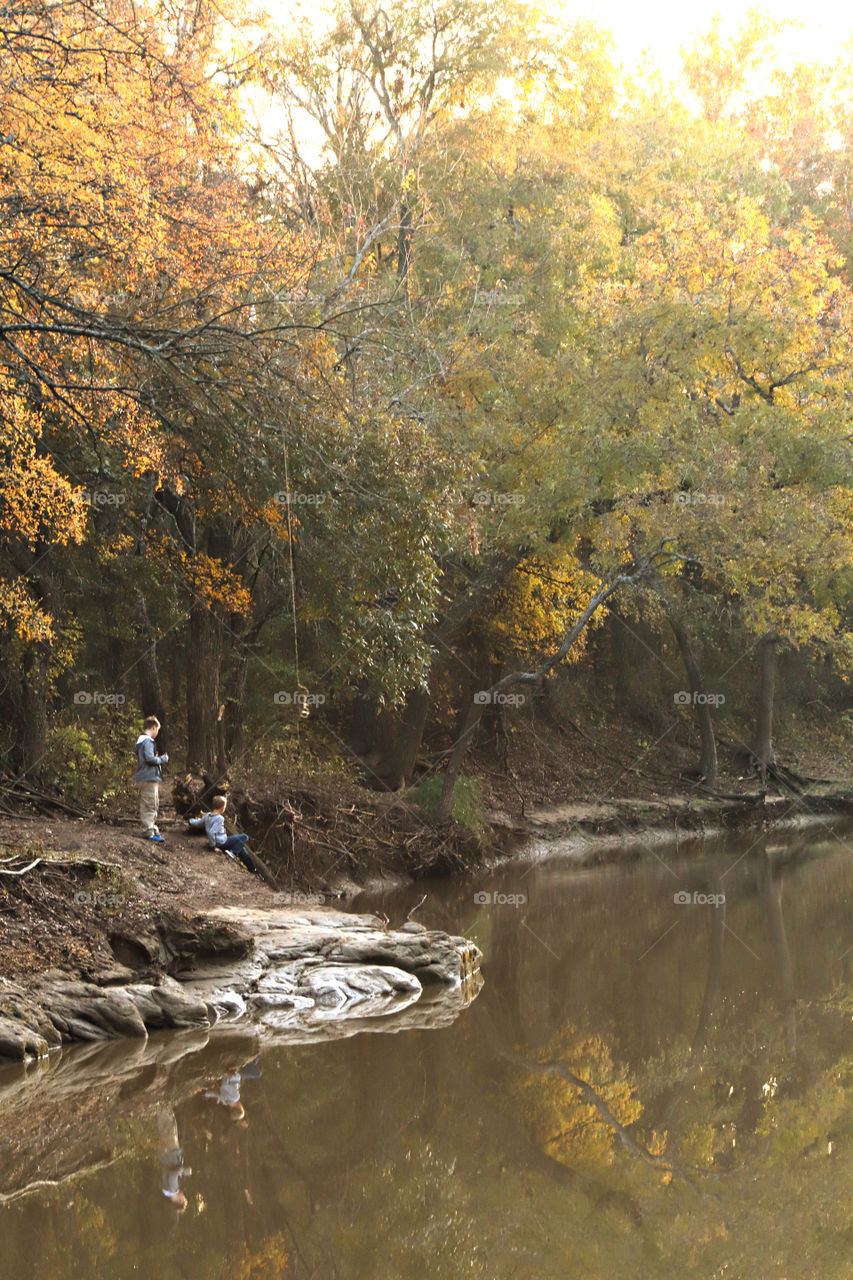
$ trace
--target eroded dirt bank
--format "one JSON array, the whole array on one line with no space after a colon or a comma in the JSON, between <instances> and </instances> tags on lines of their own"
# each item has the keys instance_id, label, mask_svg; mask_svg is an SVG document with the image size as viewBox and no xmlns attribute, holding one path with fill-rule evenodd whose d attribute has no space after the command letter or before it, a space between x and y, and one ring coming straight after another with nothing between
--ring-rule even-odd
<instances>
[{"instance_id":1,"label":"eroded dirt bank","mask_svg":"<svg viewBox=\"0 0 853 1280\"><path fill-rule=\"evenodd\" d=\"M337 911L357 889L380 878L402 880L477 868L513 855L536 856L537 849L561 847L575 861L590 863L636 856L638 837L652 841L726 829L755 830L852 811L845 794L707 796L663 795L539 806L522 816L494 810L487 833L478 839L457 824L439 830L402 798L304 790L278 799L233 793L234 810L268 865L275 888L189 834L170 805L163 816L164 845L151 845L137 838L132 818L109 821L59 814L50 818L24 813L3 819L0 829L0 970L3 982L0 1016L8 1021L0 1053L16 1057L37 1055L63 1040L142 1035L158 1027L201 1027L211 1021L211 991L189 990L186 978L204 971L237 975L259 949L257 919L274 919L293 932L293 946L283 948L290 962L307 961L301 976L273 983L286 1008L307 1007L323 986L327 1003L406 998L406 980L389 974L362 975L358 992L313 969L324 962L340 963L328 938L312 950L305 932L306 920L342 936L360 919ZM447 950L444 939L417 922L373 920L370 944L348 954L346 963L368 965L374 961L406 974L415 968L404 956L429 938L433 947ZM455 939L453 981L473 966L464 939ZM240 997L255 996L265 975L255 970ZM401 938L396 962L387 943Z\"/></svg>"}]
</instances>

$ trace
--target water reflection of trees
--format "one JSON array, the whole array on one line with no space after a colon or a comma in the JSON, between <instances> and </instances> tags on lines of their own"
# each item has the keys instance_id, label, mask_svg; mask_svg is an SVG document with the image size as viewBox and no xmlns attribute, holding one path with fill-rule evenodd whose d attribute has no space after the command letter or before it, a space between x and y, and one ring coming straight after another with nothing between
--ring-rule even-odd
<instances>
[{"instance_id":1,"label":"water reflection of trees","mask_svg":"<svg viewBox=\"0 0 853 1280\"><path fill-rule=\"evenodd\" d=\"M544 1153L589 1174L597 1162L601 1187L622 1174L624 1188L633 1188L649 1233L656 1221L659 1242L678 1240L682 1248L677 1268L660 1261L655 1274L715 1273L714 1268L734 1266L736 1275L847 1275L840 1257L826 1262L826 1271L791 1267L798 1245L815 1250L816 1223L825 1215L826 1163L839 1160L839 1134L848 1134L853 1071L846 1044L839 1055L838 1032L853 1003L849 983L830 983L843 920L824 921L828 903L848 902L853 875L846 859L803 866L814 840L775 850L759 839L744 860L733 895L735 920L729 925L726 906L712 909L703 932L692 935L692 963L685 963L684 939L670 941L669 960L680 960L662 1005L667 1026L657 1022L660 1050L647 1058L620 1058L620 1041L634 1046L637 1039L612 1016L620 1002L601 999L602 987L591 968L600 949L590 935L602 926L595 910L586 922L590 931L567 946L572 971L560 1031L541 1024L536 1035L528 1012L517 1006L507 1020L524 1052L502 1052L519 1070L525 1096L535 1100L526 1117L530 1135ZM618 1147L640 1164L667 1163L687 1176L665 1190L657 1178L638 1183L636 1161L613 1162ZM526 974L512 986L513 997L522 1002L543 962L536 949L524 947L513 959ZM726 873L724 863L705 866L690 879L690 888L708 894L721 893ZM616 1080L634 1103L634 1120L608 1105ZM741 951L752 954L761 972L746 991ZM578 1026L605 1027L593 1053ZM530 922L545 941L555 944L555 930L541 917ZM836 1247L847 1229L833 1204ZM731 1239L749 1220L749 1227L734 1246ZM538 1007L553 1011L553 992ZM653 910L645 922L664 927ZM577 992L586 985L592 994L579 999ZM695 1010L692 1032L685 1012Z\"/></svg>"},{"instance_id":2,"label":"water reflection of trees","mask_svg":"<svg viewBox=\"0 0 853 1280\"><path fill-rule=\"evenodd\" d=\"M320 1276L333 1278L514 1277L711 1276L841 1280L849 1268L846 1207L838 1189L853 1172L853 1060L848 1046L853 997L851 964L853 867L844 856L810 862L790 844L778 851L760 842L736 866L734 856L684 871L685 889L727 893L725 908L676 908L668 871L587 880L563 893L529 883L526 913L493 910L486 923L486 988L469 1010L447 1028L272 1049L263 1056L263 1078L244 1090L247 1127L241 1127L202 1096L236 1061L233 1048L205 1048L165 1064L141 1053L133 1074L115 1062L98 1077L101 1097L44 1113L30 1136L52 1124L79 1156L88 1140L92 1165L84 1178L1 1209L3 1274L30 1271L64 1280L81 1275L181 1274L189 1280ZM192 1177L187 1212L176 1219L160 1203L155 1136L142 1107L156 1100L172 1106ZM8 1153L20 1174L40 1175L25 1153Z\"/></svg>"}]
</instances>

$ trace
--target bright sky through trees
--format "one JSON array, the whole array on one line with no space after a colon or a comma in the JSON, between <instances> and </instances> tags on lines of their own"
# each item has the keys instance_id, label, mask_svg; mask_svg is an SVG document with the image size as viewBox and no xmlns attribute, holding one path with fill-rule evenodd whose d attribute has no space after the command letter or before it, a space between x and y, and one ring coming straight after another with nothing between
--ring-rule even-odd
<instances>
[{"instance_id":1,"label":"bright sky through trees","mask_svg":"<svg viewBox=\"0 0 853 1280\"><path fill-rule=\"evenodd\" d=\"M629 68L648 61L669 81L678 81L681 71L681 49L688 48L710 28L716 16L720 19L723 38L732 37L754 9L781 23L789 23L792 29L779 33L775 40L778 62L833 62L843 47L853 41L853 13L848 6L828 0L773 0L772 4L745 5L737 0L698 0L686 5L679 0L651 0L641 5L632 0L546 0L541 0L541 10L549 19L588 20L609 30L614 37L616 57ZM331 8L330 0L267 0L263 6L271 16L289 25L293 19L323 25L323 14Z\"/></svg>"},{"instance_id":2,"label":"bright sky through trees","mask_svg":"<svg viewBox=\"0 0 853 1280\"><path fill-rule=\"evenodd\" d=\"M573 18L590 18L613 31L619 55L628 63L637 62L646 51L667 77L676 76L679 69L679 49L709 27L715 14L719 14L725 29L734 29L745 17L746 7L735 0L698 0L686 5L678 0L651 0L643 5L631 0L597 0L594 5L587 0L546 0L547 7L555 13L561 12ZM841 46L853 38L853 14L848 6L827 0L776 0L764 9L774 18L802 24L787 37L791 50L801 58L831 61Z\"/></svg>"}]
</instances>

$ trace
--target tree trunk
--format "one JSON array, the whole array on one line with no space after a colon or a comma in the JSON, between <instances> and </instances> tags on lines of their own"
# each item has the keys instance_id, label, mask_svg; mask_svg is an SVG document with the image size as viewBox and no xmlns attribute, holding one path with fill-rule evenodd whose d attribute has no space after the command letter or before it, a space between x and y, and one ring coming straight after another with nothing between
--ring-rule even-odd
<instances>
[{"instance_id":1,"label":"tree trunk","mask_svg":"<svg viewBox=\"0 0 853 1280\"><path fill-rule=\"evenodd\" d=\"M416 689L409 693L403 713L397 720L388 753L375 770L381 777L394 781L396 790L403 787L411 780L419 750L422 742L431 703L430 690Z\"/></svg>"},{"instance_id":2,"label":"tree trunk","mask_svg":"<svg viewBox=\"0 0 853 1280\"><path fill-rule=\"evenodd\" d=\"M47 752L47 707L52 646L50 641L42 640L27 645L22 655L17 679L10 683L11 701L16 704L10 728L13 736L13 758L19 766L21 775L37 781L44 772L44 758ZM40 607L48 617L56 621L59 611L55 581L50 572L53 560L48 547L40 543L28 553L11 550L12 563Z\"/></svg>"},{"instance_id":3,"label":"tree trunk","mask_svg":"<svg viewBox=\"0 0 853 1280\"><path fill-rule=\"evenodd\" d=\"M224 734L223 738L224 764L229 765L242 754L244 742L244 727L248 666L248 654L242 650L232 652L229 662L226 680L224 708Z\"/></svg>"},{"instance_id":4,"label":"tree trunk","mask_svg":"<svg viewBox=\"0 0 853 1280\"><path fill-rule=\"evenodd\" d=\"M187 770L215 773L224 766L219 695L221 669L223 658L223 631L221 615L194 594L190 611L189 648L186 672ZM188 497L174 492L167 487L157 491L157 499L161 506L173 516L184 544L193 554L202 553L215 560L227 560L233 548L232 532L223 524L215 524L203 531L198 528L196 511Z\"/></svg>"},{"instance_id":5,"label":"tree trunk","mask_svg":"<svg viewBox=\"0 0 853 1280\"><path fill-rule=\"evenodd\" d=\"M160 754L167 750L166 744L167 736L165 707L160 680L156 649L156 635L152 626L144 597L138 593L135 603L135 610L139 635L144 647L136 665L139 678L140 700L143 717L156 716L162 727L157 740L157 749Z\"/></svg>"},{"instance_id":6,"label":"tree trunk","mask_svg":"<svg viewBox=\"0 0 853 1280\"><path fill-rule=\"evenodd\" d=\"M220 620L209 607L197 600L192 607L190 615L190 650L187 674L187 767L190 771L215 773L220 767L218 743L220 670L222 655L222 629Z\"/></svg>"},{"instance_id":7,"label":"tree trunk","mask_svg":"<svg viewBox=\"0 0 853 1280\"><path fill-rule=\"evenodd\" d=\"M421 745L431 703L430 691L416 688L408 694L405 706L399 709L381 708L374 699L356 699L353 710L353 721L355 732L355 750L364 760L365 765L376 782L390 790L399 790L410 781Z\"/></svg>"},{"instance_id":8,"label":"tree trunk","mask_svg":"<svg viewBox=\"0 0 853 1280\"><path fill-rule=\"evenodd\" d=\"M472 699L469 703L460 731L448 761L444 775L443 784L436 821L441 824L450 820L456 784L460 775L463 763L481 717L483 705Z\"/></svg>"},{"instance_id":9,"label":"tree trunk","mask_svg":"<svg viewBox=\"0 0 853 1280\"><path fill-rule=\"evenodd\" d=\"M776 662L776 646L779 638L773 633L767 633L761 640L759 645L760 657L759 699L756 735L753 750L762 784L766 784L768 769L775 765L775 756L772 743L772 736Z\"/></svg>"},{"instance_id":10,"label":"tree trunk","mask_svg":"<svg viewBox=\"0 0 853 1280\"><path fill-rule=\"evenodd\" d=\"M432 702L432 693L442 664L453 651L451 646L473 613L511 574L524 556L520 552L495 554L487 563L476 579L457 596L439 624L426 632L426 640L435 647L437 655L430 666L429 688L410 691L403 712L381 710L376 703L366 699L357 700L354 706L353 721L357 751L370 758L369 766L382 784L394 789L406 784L411 778L424 735Z\"/></svg>"},{"instance_id":11,"label":"tree trunk","mask_svg":"<svg viewBox=\"0 0 853 1280\"><path fill-rule=\"evenodd\" d=\"M43 761L47 751L47 695L50 646L44 641L26 649L22 664L21 707L22 717L20 747L21 775L38 782L43 770Z\"/></svg>"},{"instance_id":12,"label":"tree trunk","mask_svg":"<svg viewBox=\"0 0 853 1280\"><path fill-rule=\"evenodd\" d=\"M601 584L554 654L544 661L535 672L516 671L503 677L487 689L478 691L469 704L460 733L451 752L444 775L443 787L436 819L438 824L447 822L451 816L455 787L484 706L495 702L497 694L518 683L524 683L535 687L540 685L549 672L563 661L597 611L623 584L634 581L649 572L649 566L653 563L650 559L642 563L642 568L634 568L631 572L618 574L612 580Z\"/></svg>"},{"instance_id":13,"label":"tree trunk","mask_svg":"<svg viewBox=\"0 0 853 1280\"><path fill-rule=\"evenodd\" d=\"M400 221L398 233L397 254L397 278L408 292L408 279L411 256L412 228L412 211L405 199L400 203Z\"/></svg>"},{"instance_id":14,"label":"tree trunk","mask_svg":"<svg viewBox=\"0 0 853 1280\"><path fill-rule=\"evenodd\" d=\"M227 655L224 660L222 682L221 753L220 763L224 769L242 754L244 747L244 730L249 662L254 645L266 618L261 618L247 628L245 616L232 612L228 619Z\"/></svg>"},{"instance_id":15,"label":"tree trunk","mask_svg":"<svg viewBox=\"0 0 853 1280\"><path fill-rule=\"evenodd\" d=\"M710 705L705 699L707 693L686 629L676 617L668 614L669 620L683 659L689 688L693 694L701 695L701 701L693 701L700 730L701 750L699 769L702 777L709 788L713 788L716 783L718 766L716 744L712 721Z\"/></svg>"}]
</instances>

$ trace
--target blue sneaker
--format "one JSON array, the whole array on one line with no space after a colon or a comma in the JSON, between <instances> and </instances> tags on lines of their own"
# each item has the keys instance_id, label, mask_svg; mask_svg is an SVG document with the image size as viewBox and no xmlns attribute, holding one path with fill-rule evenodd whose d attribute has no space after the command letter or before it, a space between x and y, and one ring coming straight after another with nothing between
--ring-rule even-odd
<instances>
[{"instance_id":1,"label":"blue sneaker","mask_svg":"<svg viewBox=\"0 0 853 1280\"><path fill-rule=\"evenodd\" d=\"M145 836L142 838L150 842L161 843L165 842L163 837L158 833L156 833L149 836Z\"/></svg>"}]
</instances>

